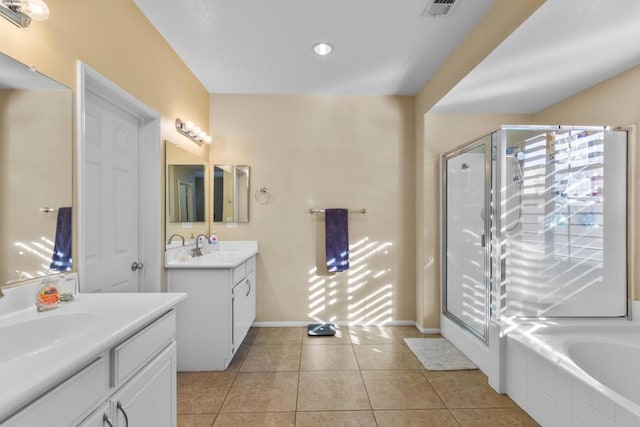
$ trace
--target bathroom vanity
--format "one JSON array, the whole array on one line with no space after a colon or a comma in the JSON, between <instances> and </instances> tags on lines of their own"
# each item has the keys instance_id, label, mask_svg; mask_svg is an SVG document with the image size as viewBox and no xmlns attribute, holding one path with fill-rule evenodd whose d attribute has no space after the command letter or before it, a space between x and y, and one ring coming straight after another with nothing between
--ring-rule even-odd
<instances>
[{"instance_id":1,"label":"bathroom vanity","mask_svg":"<svg viewBox=\"0 0 640 427\"><path fill-rule=\"evenodd\" d=\"M101 426L148 425L174 427L176 423L176 371L175 306L187 296L183 294L79 294L75 300L61 305L55 310L39 313L32 306L0 317L0 339L3 349L0 359L0 425L4 427L45 425L52 426ZM34 292L26 292L28 299L32 298Z\"/></svg>"},{"instance_id":2,"label":"bathroom vanity","mask_svg":"<svg viewBox=\"0 0 640 427\"><path fill-rule=\"evenodd\" d=\"M256 256L259 247L255 241L243 242L220 242L220 250L202 256L185 259L181 259L168 252L164 262L167 269L168 291L173 292L185 292L190 297L176 309L177 328L176 337L178 348L177 366L179 371L205 371L226 369L255 319L256 309Z\"/></svg>"}]
</instances>

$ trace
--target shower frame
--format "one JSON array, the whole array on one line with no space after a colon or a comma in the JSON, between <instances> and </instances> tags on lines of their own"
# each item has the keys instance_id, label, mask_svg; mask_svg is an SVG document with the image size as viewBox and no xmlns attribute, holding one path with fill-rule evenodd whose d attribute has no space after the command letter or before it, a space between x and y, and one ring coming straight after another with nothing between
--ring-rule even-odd
<instances>
[{"instance_id":1,"label":"shower frame","mask_svg":"<svg viewBox=\"0 0 640 427\"><path fill-rule=\"evenodd\" d=\"M507 140L507 131L512 130L549 132L562 131L623 131L627 133L627 166L629 159L629 128L619 128L611 129L601 126L570 126L504 125L499 129L471 142L464 144L440 155L440 175L441 179L440 196L440 240L441 254L440 271L442 315L453 321L460 327L469 332L484 344L489 345L489 332L491 320L500 323L504 298L507 298L505 287L506 281L506 237L503 229L503 212L494 206L501 206L505 197L505 168ZM484 213L490 212L484 219L485 252L484 250L485 270L484 278L486 290L485 301L486 313L483 331L477 331L453 313L447 310L448 305L447 278L447 226L448 222L447 201L447 161L478 148L484 145ZM539 319L543 317L550 319L615 319L624 318L631 319L631 305L630 272L631 264L628 259L630 253L628 233L630 229L629 218L629 204L627 204L626 225L627 234L626 245L626 313L621 316L581 316L561 315L539 316L516 316L520 319ZM629 197L629 171L627 171L625 194Z\"/></svg>"},{"instance_id":2,"label":"shower frame","mask_svg":"<svg viewBox=\"0 0 640 427\"><path fill-rule=\"evenodd\" d=\"M491 303L493 270L492 255L493 240L492 233L492 182L493 166L492 157L495 143L494 138L494 132L475 141L459 146L452 150L442 154L440 158L440 175L441 179L440 200L440 205L442 209L440 217L440 232L441 260L440 264L441 298L442 314L470 333L485 345L489 344L489 327L491 316ZM483 275L485 287L485 299L484 303L485 315L482 331L478 331L458 316L447 309L448 305L447 281L447 253L448 249L447 234L448 226L447 207L448 200L447 193L448 183L447 162L460 155L472 151L480 147L484 147L484 169L483 173L484 185L483 210L485 214L483 228L484 258L485 266Z\"/></svg>"}]
</instances>

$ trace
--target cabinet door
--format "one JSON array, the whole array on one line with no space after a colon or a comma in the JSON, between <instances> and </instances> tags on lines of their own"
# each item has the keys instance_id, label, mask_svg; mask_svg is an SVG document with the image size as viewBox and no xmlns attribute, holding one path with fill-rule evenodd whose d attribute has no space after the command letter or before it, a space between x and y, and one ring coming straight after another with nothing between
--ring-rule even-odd
<instances>
[{"instance_id":1,"label":"cabinet door","mask_svg":"<svg viewBox=\"0 0 640 427\"><path fill-rule=\"evenodd\" d=\"M132 377L110 401L111 405L111 410L114 415L114 426L123 427L132 426L175 427L177 422L176 407L176 345L174 341L137 374Z\"/></svg>"},{"instance_id":2,"label":"cabinet door","mask_svg":"<svg viewBox=\"0 0 640 427\"><path fill-rule=\"evenodd\" d=\"M233 338L234 350L238 348L245 337L255 318L255 271L238 283L233 289L233 296L232 300L233 308Z\"/></svg>"},{"instance_id":3,"label":"cabinet door","mask_svg":"<svg viewBox=\"0 0 640 427\"><path fill-rule=\"evenodd\" d=\"M82 422L77 427L110 427L109 423L113 424L113 417L110 411L109 404L106 403L99 408L90 415Z\"/></svg>"}]
</instances>

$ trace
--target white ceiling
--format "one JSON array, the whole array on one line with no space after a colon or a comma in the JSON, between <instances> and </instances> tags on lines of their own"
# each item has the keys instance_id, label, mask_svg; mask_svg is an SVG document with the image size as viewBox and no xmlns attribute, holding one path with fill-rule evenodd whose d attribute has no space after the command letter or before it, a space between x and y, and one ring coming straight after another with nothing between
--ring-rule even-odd
<instances>
[{"instance_id":1,"label":"white ceiling","mask_svg":"<svg viewBox=\"0 0 640 427\"><path fill-rule=\"evenodd\" d=\"M536 12L447 94L431 111L436 112L479 113L533 113L545 108L632 67L640 64L640 0L547 0Z\"/></svg>"},{"instance_id":2,"label":"white ceiling","mask_svg":"<svg viewBox=\"0 0 640 427\"><path fill-rule=\"evenodd\" d=\"M411 95L416 94L486 11L494 0L459 0L448 16L435 18L421 15L429 0L181 0L133 0L207 89L211 93L361 94L372 95L388 94ZM334 45L334 52L326 57L318 57L312 51L312 45L319 41L326 41Z\"/></svg>"}]
</instances>

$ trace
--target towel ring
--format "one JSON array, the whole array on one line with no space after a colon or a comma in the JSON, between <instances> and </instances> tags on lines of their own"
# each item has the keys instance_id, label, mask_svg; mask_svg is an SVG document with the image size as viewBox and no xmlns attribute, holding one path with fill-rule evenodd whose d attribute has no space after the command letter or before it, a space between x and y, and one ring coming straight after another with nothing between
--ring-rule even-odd
<instances>
[{"instance_id":1,"label":"towel ring","mask_svg":"<svg viewBox=\"0 0 640 427\"><path fill-rule=\"evenodd\" d=\"M270 200L271 196L266 187L262 187L256 191L254 195L255 198L258 203L263 204L267 204Z\"/></svg>"}]
</instances>

